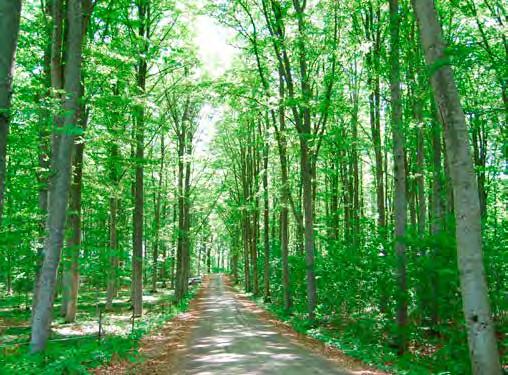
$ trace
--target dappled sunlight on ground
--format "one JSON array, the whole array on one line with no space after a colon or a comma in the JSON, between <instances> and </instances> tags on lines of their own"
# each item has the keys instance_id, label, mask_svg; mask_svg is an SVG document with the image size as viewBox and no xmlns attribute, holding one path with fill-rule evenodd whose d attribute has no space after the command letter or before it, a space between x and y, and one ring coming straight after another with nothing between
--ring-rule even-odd
<instances>
[{"instance_id":1,"label":"dappled sunlight on ground","mask_svg":"<svg viewBox=\"0 0 508 375\"><path fill-rule=\"evenodd\" d=\"M265 374L298 375L316 374L329 375L379 375L384 373L369 369L364 365L307 338L302 338L284 324L275 320L262 309L244 297L239 295L229 286L224 284L222 276L214 275L205 279L204 284L197 296L192 302L188 312L180 314L156 332L142 340L139 354L145 359L137 364L117 363L94 372L94 374L123 374L228 375L256 375Z\"/></svg>"},{"instance_id":2,"label":"dappled sunlight on ground","mask_svg":"<svg viewBox=\"0 0 508 375\"><path fill-rule=\"evenodd\" d=\"M207 296L199 302L202 311L197 326L192 332L182 365L178 373L198 375L211 374L311 374L349 374L330 362L290 342L278 332L275 326L261 320L251 311L257 309L246 309L236 298L230 288L226 287L220 276L214 276Z\"/></svg>"},{"instance_id":3,"label":"dappled sunlight on ground","mask_svg":"<svg viewBox=\"0 0 508 375\"><path fill-rule=\"evenodd\" d=\"M105 311L106 296L105 292L87 291L81 292L76 322L66 324L59 316L60 304L56 303L54 309L55 320L52 325L52 337L60 339L71 339L88 336L99 335L99 311L101 311L101 321L102 335L117 335L128 336L132 330L132 312L130 308L130 292L126 290L120 291L118 297L113 300L113 311ZM30 327L30 310L15 307L2 307L0 311L0 344L23 343L29 341ZM167 289L160 289L157 293L149 294L145 292L143 296L144 308L144 317L136 319L135 326L141 322L151 320L157 315L168 311L174 291ZM12 317L7 320L7 316Z\"/></svg>"}]
</instances>

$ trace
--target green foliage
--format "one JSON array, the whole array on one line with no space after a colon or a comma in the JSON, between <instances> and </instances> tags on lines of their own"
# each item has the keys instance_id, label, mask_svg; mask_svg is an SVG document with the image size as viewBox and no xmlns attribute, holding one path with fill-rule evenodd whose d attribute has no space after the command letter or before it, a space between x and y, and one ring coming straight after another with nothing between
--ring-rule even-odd
<instances>
[{"instance_id":1,"label":"green foliage","mask_svg":"<svg viewBox=\"0 0 508 375\"><path fill-rule=\"evenodd\" d=\"M178 314L187 311L191 300L195 297L198 288L192 288L182 301L163 312L150 313L147 317L135 323L135 329L127 335L123 336L115 335L107 335L99 341L96 336L63 338L50 341L45 352L34 355L27 353L27 344L8 344L0 347L0 374L5 375L24 373L29 374L89 374L88 370L97 367L108 364L113 360L125 360L133 362L142 361L137 351L142 337L155 331Z\"/></svg>"}]
</instances>

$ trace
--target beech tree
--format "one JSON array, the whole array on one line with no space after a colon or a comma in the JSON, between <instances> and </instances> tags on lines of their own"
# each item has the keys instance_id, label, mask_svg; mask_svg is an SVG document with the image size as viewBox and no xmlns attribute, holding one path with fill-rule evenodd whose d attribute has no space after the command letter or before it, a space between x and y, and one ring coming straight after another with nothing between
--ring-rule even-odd
<instances>
[{"instance_id":1,"label":"beech tree","mask_svg":"<svg viewBox=\"0 0 508 375\"><path fill-rule=\"evenodd\" d=\"M7 157L7 150L10 116L10 108L12 93L12 75L19 28L21 9L21 0L17 1L11 1L5 0L0 3L0 35L1 33L0 43L2 46L0 50L0 147L0 225L1 227L4 207L4 199L6 179Z\"/></svg>"},{"instance_id":2,"label":"beech tree","mask_svg":"<svg viewBox=\"0 0 508 375\"><path fill-rule=\"evenodd\" d=\"M46 344L50 330L57 269L59 264L64 237L64 229L71 179L71 159L75 133L77 128L77 114L79 106L80 92L83 15L81 2L77 0L69 0L67 8L68 30L66 45L66 64L64 70L64 89L66 97L63 101L63 120L61 128L57 126L53 132L52 154L51 167L53 174L50 180L48 214L46 229L46 235L43 252L43 260L39 277L35 291L36 304L33 311L31 345L31 352L37 352L43 350ZM56 2L52 5L56 8L60 5ZM58 13L60 9L54 9L54 14Z\"/></svg>"},{"instance_id":3,"label":"beech tree","mask_svg":"<svg viewBox=\"0 0 508 375\"><path fill-rule=\"evenodd\" d=\"M448 62L440 26L433 1L422 0L413 3L420 27L421 37L427 63L431 70L431 81L435 100L444 124L445 141L448 153L448 166L452 180L454 197L454 207L456 218L456 235L463 307L468 333L469 350L474 374L501 373L497 346L491 314L483 262L481 228L481 214L477 183L474 172L465 118L451 68Z\"/></svg>"}]
</instances>

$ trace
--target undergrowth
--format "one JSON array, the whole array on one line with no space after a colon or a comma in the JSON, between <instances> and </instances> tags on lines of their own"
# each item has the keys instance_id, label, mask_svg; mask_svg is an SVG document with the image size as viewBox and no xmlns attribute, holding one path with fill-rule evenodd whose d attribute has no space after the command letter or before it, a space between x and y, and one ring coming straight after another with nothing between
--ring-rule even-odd
<instances>
[{"instance_id":1,"label":"undergrowth","mask_svg":"<svg viewBox=\"0 0 508 375\"><path fill-rule=\"evenodd\" d=\"M104 337L99 341L97 337L85 337L73 340L59 341L49 341L46 350L39 354L28 354L28 344L23 344L0 346L0 375L23 374L40 374L44 375L57 374L87 374L89 369L105 365L114 360L122 359L135 362L144 360L137 352L142 337L160 327L167 321L173 318L180 313L188 310L190 302L194 297L198 288L191 288L188 294L180 303L165 311L148 314L143 318L135 323L134 330L128 335L109 335Z\"/></svg>"},{"instance_id":2,"label":"undergrowth","mask_svg":"<svg viewBox=\"0 0 508 375\"><path fill-rule=\"evenodd\" d=\"M355 317L351 321L355 324L325 324L318 319L313 323L308 320L306 314L300 313L286 314L281 306L275 303L265 303L262 297L258 297L248 294L247 296L259 305L270 312L280 320L290 325L296 332L310 336L330 346L338 349L345 354L377 369L400 375L426 375L430 374L447 375L466 374L470 372L465 333L461 330L443 326L440 333L441 337L433 337L424 331L413 333L410 340L413 347L410 353L398 357L396 348L391 345L385 331L390 322L380 320L367 315Z\"/></svg>"}]
</instances>

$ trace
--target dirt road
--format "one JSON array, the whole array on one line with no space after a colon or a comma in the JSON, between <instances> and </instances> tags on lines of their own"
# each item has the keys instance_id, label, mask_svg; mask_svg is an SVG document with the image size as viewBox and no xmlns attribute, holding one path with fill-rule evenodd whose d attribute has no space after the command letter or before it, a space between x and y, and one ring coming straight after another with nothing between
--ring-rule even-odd
<instances>
[{"instance_id":1,"label":"dirt road","mask_svg":"<svg viewBox=\"0 0 508 375\"><path fill-rule=\"evenodd\" d=\"M205 375L219 374L226 375L276 374L287 375L300 375L315 374L342 375L354 373L339 368L332 362L293 342L279 333L276 327L264 321L257 315L249 311L236 299L233 291L225 285L222 277L218 275L213 275L204 296L202 311L191 333L185 354L180 367L180 374Z\"/></svg>"}]
</instances>

